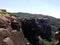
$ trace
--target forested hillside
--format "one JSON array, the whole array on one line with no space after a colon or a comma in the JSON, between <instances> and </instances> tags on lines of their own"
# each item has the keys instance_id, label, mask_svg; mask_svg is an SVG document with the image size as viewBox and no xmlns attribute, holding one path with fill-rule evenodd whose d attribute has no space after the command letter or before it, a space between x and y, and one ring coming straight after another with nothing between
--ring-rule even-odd
<instances>
[{"instance_id":1,"label":"forested hillside","mask_svg":"<svg viewBox=\"0 0 60 45\"><path fill-rule=\"evenodd\" d=\"M48 18L50 22L50 24L51 24L55 26L59 24L60 24L60 20L51 16L49 16L41 14L35 14L25 13L19 12L21 13L13 13L14 15L26 18L43 18L41 17Z\"/></svg>"}]
</instances>

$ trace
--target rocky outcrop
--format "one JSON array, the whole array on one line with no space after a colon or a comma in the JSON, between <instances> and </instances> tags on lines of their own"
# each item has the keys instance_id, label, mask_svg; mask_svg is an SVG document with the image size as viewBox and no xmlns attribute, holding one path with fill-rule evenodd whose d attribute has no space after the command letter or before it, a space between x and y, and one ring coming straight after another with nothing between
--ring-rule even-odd
<instances>
[{"instance_id":1,"label":"rocky outcrop","mask_svg":"<svg viewBox=\"0 0 60 45\"><path fill-rule=\"evenodd\" d=\"M21 21L22 27L22 28L24 35L27 39L32 45L42 45L41 42L42 39L46 39L47 41L51 41L51 27L49 23L47 18L43 18L39 19L31 18L33 19L26 19Z\"/></svg>"},{"instance_id":2,"label":"rocky outcrop","mask_svg":"<svg viewBox=\"0 0 60 45\"><path fill-rule=\"evenodd\" d=\"M47 41L51 41L51 27L49 23L47 18L32 18L32 19L24 19L24 18L20 18L21 17L14 16L9 14L11 14L6 12L6 10L0 10L1 11L1 14L0 14L0 45L29 45L30 43L31 45L42 45L42 41L43 39L46 39ZM26 43L26 40L25 39L26 38L29 41L29 43ZM24 38L24 37L26 37Z\"/></svg>"},{"instance_id":3,"label":"rocky outcrop","mask_svg":"<svg viewBox=\"0 0 60 45\"><path fill-rule=\"evenodd\" d=\"M26 41L25 41L23 33L21 27L21 25L17 17L15 16L4 15L0 15L0 45L26 45Z\"/></svg>"}]
</instances>

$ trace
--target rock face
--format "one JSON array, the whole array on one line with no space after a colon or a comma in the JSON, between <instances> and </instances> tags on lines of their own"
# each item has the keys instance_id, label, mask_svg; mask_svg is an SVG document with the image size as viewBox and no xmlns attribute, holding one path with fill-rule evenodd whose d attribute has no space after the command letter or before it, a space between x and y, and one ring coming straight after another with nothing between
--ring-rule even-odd
<instances>
[{"instance_id":1,"label":"rock face","mask_svg":"<svg viewBox=\"0 0 60 45\"><path fill-rule=\"evenodd\" d=\"M8 15L3 15L5 16L1 15L0 16L0 45L26 45L26 40L25 42L24 36L22 30L19 29L21 29L21 25L18 18L15 16L11 16L11 17Z\"/></svg>"},{"instance_id":2,"label":"rock face","mask_svg":"<svg viewBox=\"0 0 60 45\"><path fill-rule=\"evenodd\" d=\"M24 39L27 38L27 39L31 44L32 45L42 45L42 39L46 39L47 41L51 41L51 27L49 23L47 18L40 18L42 19L36 18L37 19L34 18L30 19L26 19L15 16L13 16L8 13L6 13L6 10L0 10L1 14L0 15L0 45L27 45L28 44L29 45L29 43L26 44L26 40ZM24 37L25 37L25 38L24 38Z\"/></svg>"},{"instance_id":3,"label":"rock face","mask_svg":"<svg viewBox=\"0 0 60 45\"><path fill-rule=\"evenodd\" d=\"M41 42L41 38L44 39L49 40L47 41L51 41L51 27L48 22L48 19L46 18L43 18L39 19L26 19L22 21L21 20L22 28L24 35L27 39L32 45L43 45L39 42Z\"/></svg>"}]
</instances>

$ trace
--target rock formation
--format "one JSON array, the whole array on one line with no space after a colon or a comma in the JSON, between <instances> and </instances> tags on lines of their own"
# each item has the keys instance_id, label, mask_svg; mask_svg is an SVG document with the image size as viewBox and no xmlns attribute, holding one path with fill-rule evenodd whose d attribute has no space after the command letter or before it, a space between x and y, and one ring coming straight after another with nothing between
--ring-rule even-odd
<instances>
[{"instance_id":1,"label":"rock formation","mask_svg":"<svg viewBox=\"0 0 60 45\"><path fill-rule=\"evenodd\" d=\"M41 39L46 39L47 41L51 41L51 27L49 23L48 24L48 19L47 18L43 18L39 19L31 18L33 19L26 19L22 21L21 20L22 28L24 35L27 39L32 45L42 45L42 44L38 42L41 42ZM40 36L40 40L39 38Z\"/></svg>"},{"instance_id":2,"label":"rock formation","mask_svg":"<svg viewBox=\"0 0 60 45\"><path fill-rule=\"evenodd\" d=\"M23 33L21 29L21 25L17 17L15 16L11 16L11 15L7 13L5 14L0 14L0 45L26 45L26 41L25 41ZM1 11L5 11L6 12L5 10L1 10Z\"/></svg>"},{"instance_id":3,"label":"rock formation","mask_svg":"<svg viewBox=\"0 0 60 45\"><path fill-rule=\"evenodd\" d=\"M51 41L51 27L49 23L47 18L38 18L26 19L15 16L7 12L5 11L7 10L0 10L1 14L0 15L0 45L27 45L28 44L29 45L30 42L32 44L30 45L42 45L42 39L46 39L47 41ZM25 37L29 42L29 43L26 44L26 43Z\"/></svg>"}]
</instances>

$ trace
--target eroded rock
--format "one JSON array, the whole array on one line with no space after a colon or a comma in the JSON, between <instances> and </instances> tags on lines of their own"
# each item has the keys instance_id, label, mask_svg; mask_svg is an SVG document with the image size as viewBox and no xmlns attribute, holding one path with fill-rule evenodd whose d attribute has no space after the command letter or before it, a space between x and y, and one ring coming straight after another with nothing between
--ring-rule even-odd
<instances>
[{"instance_id":1,"label":"eroded rock","mask_svg":"<svg viewBox=\"0 0 60 45\"><path fill-rule=\"evenodd\" d=\"M0 45L26 45L26 42L24 38L23 32L19 30L22 28L20 26L19 24L20 22L19 23L17 18L16 19L9 16L6 16L6 15L5 16L2 16L2 15L0 16ZM13 24L11 23L14 22ZM14 15L13 17L15 17ZM12 21L11 19L13 19ZM14 25L14 26L11 25ZM13 27L16 26L16 27ZM16 21L16 22L15 22Z\"/></svg>"}]
</instances>

